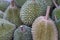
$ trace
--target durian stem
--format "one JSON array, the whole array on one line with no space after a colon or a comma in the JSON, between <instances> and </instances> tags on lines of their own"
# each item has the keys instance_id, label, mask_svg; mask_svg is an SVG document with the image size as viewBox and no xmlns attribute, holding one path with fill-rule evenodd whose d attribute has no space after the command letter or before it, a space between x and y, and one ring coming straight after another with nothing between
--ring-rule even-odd
<instances>
[{"instance_id":1,"label":"durian stem","mask_svg":"<svg viewBox=\"0 0 60 40\"><path fill-rule=\"evenodd\" d=\"M22 32L23 31L23 27L21 27Z\"/></svg>"},{"instance_id":2,"label":"durian stem","mask_svg":"<svg viewBox=\"0 0 60 40\"><path fill-rule=\"evenodd\" d=\"M45 19L48 19L50 10L50 6L47 6L47 9Z\"/></svg>"},{"instance_id":3,"label":"durian stem","mask_svg":"<svg viewBox=\"0 0 60 40\"><path fill-rule=\"evenodd\" d=\"M11 3L10 3L12 7L16 4L15 3L14 0L11 0Z\"/></svg>"},{"instance_id":4,"label":"durian stem","mask_svg":"<svg viewBox=\"0 0 60 40\"><path fill-rule=\"evenodd\" d=\"M21 26L21 30L23 31L23 26Z\"/></svg>"},{"instance_id":5,"label":"durian stem","mask_svg":"<svg viewBox=\"0 0 60 40\"><path fill-rule=\"evenodd\" d=\"M56 0L53 0L53 2L57 9L58 6L56 2L54 1Z\"/></svg>"}]
</instances>

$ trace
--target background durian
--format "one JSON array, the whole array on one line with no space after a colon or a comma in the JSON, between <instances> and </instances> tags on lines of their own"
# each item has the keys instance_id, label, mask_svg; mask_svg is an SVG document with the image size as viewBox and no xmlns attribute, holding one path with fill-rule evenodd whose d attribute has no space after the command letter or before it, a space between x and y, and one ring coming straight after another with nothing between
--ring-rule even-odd
<instances>
[{"instance_id":1,"label":"background durian","mask_svg":"<svg viewBox=\"0 0 60 40\"><path fill-rule=\"evenodd\" d=\"M16 28L15 24L13 24L10 22L4 19L0 19L0 40L12 40L13 36L13 33Z\"/></svg>"},{"instance_id":2,"label":"background durian","mask_svg":"<svg viewBox=\"0 0 60 40\"><path fill-rule=\"evenodd\" d=\"M53 1L56 7L53 11L52 14L52 19L55 20L55 23L58 30L58 40L60 40L60 6L54 1Z\"/></svg>"},{"instance_id":3,"label":"background durian","mask_svg":"<svg viewBox=\"0 0 60 40\"><path fill-rule=\"evenodd\" d=\"M10 3L9 2L4 0L0 0L0 10L5 11L7 7L8 7Z\"/></svg>"},{"instance_id":4,"label":"background durian","mask_svg":"<svg viewBox=\"0 0 60 40\"><path fill-rule=\"evenodd\" d=\"M45 10L46 12L47 4L43 1L45 0L27 0L22 7L20 11L20 17L23 23L27 25L31 25L35 19L41 15L45 15Z\"/></svg>"},{"instance_id":5,"label":"background durian","mask_svg":"<svg viewBox=\"0 0 60 40\"><path fill-rule=\"evenodd\" d=\"M22 23L19 16L20 15L19 10L15 5L14 0L12 0L10 4L6 10L5 11L4 17L3 18L11 22L17 26L17 27L21 25Z\"/></svg>"},{"instance_id":6,"label":"background durian","mask_svg":"<svg viewBox=\"0 0 60 40\"><path fill-rule=\"evenodd\" d=\"M14 33L14 40L32 40L32 37L31 28L25 25L22 25L16 29Z\"/></svg>"}]
</instances>

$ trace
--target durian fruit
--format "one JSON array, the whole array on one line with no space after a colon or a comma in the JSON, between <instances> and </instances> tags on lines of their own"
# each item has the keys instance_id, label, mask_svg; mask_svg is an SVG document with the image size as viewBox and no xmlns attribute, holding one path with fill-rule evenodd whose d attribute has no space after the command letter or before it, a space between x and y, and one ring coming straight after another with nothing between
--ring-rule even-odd
<instances>
[{"instance_id":1,"label":"durian fruit","mask_svg":"<svg viewBox=\"0 0 60 40\"><path fill-rule=\"evenodd\" d=\"M58 40L60 40L60 20L56 20L58 21L55 21L58 31Z\"/></svg>"},{"instance_id":2,"label":"durian fruit","mask_svg":"<svg viewBox=\"0 0 60 40\"><path fill-rule=\"evenodd\" d=\"M51 0L46 0L44 1L48 4L46 5L53 6L53 1Z\"/></svg>"},{"instance_id":3,"label":"durian fruit","mask_svg":"<svg viewBox=\"0 0 60 40\"><path fill-rule=\"evenodd\" d=\"M47 6L51 6L51 10L50 13L52 13L52 11L54 7L53 1L51 0L36 0L36 2L40 5L42 12L44 11L46 11L47 7ZM49 14L51 18L51 16L52 14ZM57 0L55 0L55 1L56 1ZM44 13L45 13L46 12L44 12Z\"/></svg>"},{"instance_id":4,"label":"durian fruit","mask_svg":"<svg viewBox=\"0 0 60 40\"><path fill-rule=\"evenodd\" d=\"M27 1L25 0L15 0L15 4L19 7L20 7Z\"/></svg>"},{"instance_id":5,"label":"durian fruit","mask_svg":"<svg viewBox=\"0 0 60 40\"><path fill-rule=\"evenodd\" d=\"M59 39L57 40L60 40L60 6L57 5L55 1L53 1L56 7L53 11L52 15L52 19L54 19L56 25L58 30L58 37Z\"/></svg>"},{"instance_id":6,"label":"durian fruit","mask_svg":"<svg viewBox=\"0 0 60 40\"><path fill-rule=\"evenodd\" d=\"M5 19L11 22L17 26L20 26L22 22L21 21L19 15L20 15L20 11L15 5L14 0L11 0L10 6L9 6L5 12L4 16L4 20Z\"/></svg>"},{"instance_id":7,"label":"durian fruit","mask_svg":"<svg viewBox=\"0 0 60 40\"><path fill-rule=\"evenodd\" d=\"M60 6L56 8L55 8L52 13L52 19L55 20L55 15L58 21L60 18Z\"/></svg>"},{"instance_id":8,"label":"durian fruit","mask_svg":"<svg viewBox=\"0 0 60 40\"><path fill-rule=\"evenodd\" d=\"M14 40L32 40L32 37L31 28L25 25L22 25L16 29L14 33Z\"/></svg>"},{"instance_id":9,"label":"durian fruit","mask_svg":"<svg viewBox=\"0 0 60 40\"><path fill-rule=\"evenodd\" d=\"M58 32L56 27L53 21L48 17L50 8L50 6L48 6L47 9L46 16L41 16L36 19L32 25L32 30L33 40L58 40Z\"/></svg>"},{"instance_id":10,"label":"durian fruit","mask_svg":"<svg viewBox=\"0 0 60 40\"><path fill-rule=\"evenodd\" d=\"M4 14L5 13L0 10L0 18L3 18Z\"/></svg>"},{"instance_id":11,"label":"durian fruit","mask_svg":"<svg viewBox=\"0 0 60 40\"><path fill-rule=\"evenodd\" d=\"M10 3L9 2L4 0L0 0L0 10L5 11L7 7L8 7Z\"/></svg>"},{"instance_id":12,"label":"durian fruit","mask_svg":"<svg viewBox=\"0 0 60 40\"><path fill-rule=\"evenodd\" d=\"M53 0L53 2L56 7L53 11L52 14L52 19L56 20L55 19L55 15L58 21L60 18L60 6L58 6L56 2Z\"/></svg>"},{"instance_id":13,"label":"durian fruit","mask_svg":"<svg viewBox=\"0 0 60 40\"><path fill-rule=\"evenodd\" d=\"M44 4L45 2L46 7L49 6L53 6L53 1L51 0L42 0L43 2ZM40 4L41 4L41 0L35 0Z\"/></svg>"},{"instance_id":14,"label":"durian fruit","mask_svg":"<svg viewBox=\"0 0 60 40\"><path fill-rule=\"evenodd\" d=\"M46 7L44 6L46 6L43 1L44 0L41 0L41 4L39 6L39 3L37 1L33 0L27 0L22 7L20 11L20 17L22 21L25 25L31 25L36 18L41 15L45 15Z\"/></svg>"},{"instance_id":15,"label":"durian fruit","mask_svg":"<svg viewBox=\"0 0 60 40\"><path fill-rule=\"evenodd\" d=\"M0 40L12 40L12 37L14 36L12 36L14 31L16 27L15 25L4 19L0 19Z\"/></svg>"}]
</instances>

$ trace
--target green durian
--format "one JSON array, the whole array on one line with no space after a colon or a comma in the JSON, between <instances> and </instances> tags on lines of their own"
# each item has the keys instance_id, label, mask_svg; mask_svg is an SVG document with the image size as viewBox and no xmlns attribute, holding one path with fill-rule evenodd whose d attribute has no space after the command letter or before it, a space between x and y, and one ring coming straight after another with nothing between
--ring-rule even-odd
<instances>
[{"instance_id":1,"label":"green durian","mask_svg":"<svg viewBox=\"0 0 60 40\"><path fill-rule=\"evenodd\" d=\"M15 0L15 4L19 7L20 7L27 1L25 0Z\"/></svg>"},{"instance_id":2,"label":"green durian","mask_svg":"<svg viewBox=\"0 0 60 40\"><path fill-rule=\"evenodd\" d=\"M3 18L4 14L5 13L0 10L0 18Z\"/></svg>"},{"instance_id":3,"label":"green durian","mask_svg":"<svg viewBox=\"0 0 60 40\"><path fill-rule=\"evenodd\" d=\"M48 6L53 6L53 1L51 0L45 0L45 2L46 2Z\"/></svg>"},{"instance_id":4,"label":"green durian","mask_svg":"<svg viewBox=\"0 0 60 40\"><path fill-rule=\"evenodd\" d=\"M19 16L20 14L20 10L15 6L14 1L15 0L12 0L10 5L9 6L6 10L4 15L4 19L5 19L11 22L17 26L20 26L22 22L21 21Z\"/></svg>"},{"instance_id":5,"label":"green durian","mask_svg":"<svg viewBox=\"0 0 60 40\"><path fill-rule=\"evenodd\" d=\"M10 3L9 2L4 0L0 0L0 10L5 11L7 7L8 7Z\"/></svg>"},{"instance_id":6,"label":"green durian","mask_svg":"<svg viewBox=\"0 0 60 40\"><path fill-rule=\"evenodd\" d=\"M56 8L55 8L52 13L52 19L55 20L55 15L58 21L60 18L60 6Z\"/></svg>"},{"instance_id":7,"label":"green durian","mask_svg":"<svg viewBox=\"0 0 60 40\"><path fill-rule=\"evenodd\" d=\"M43 2L44 3L45 3L46 6L45 7L49 6L53 6L53 1L51 0L42 0ZM44 5L44 4L41 3L41 0L36 0L38 3Z\"/></svg>"},{"instance_id":8,"label":"green durian","mask_svg":"<svg viewBox=\"0 0 60 40\"><path fill-rule=\"evenodd\" d=\"M55 20L55 18L57 18L58 21L60 18L60 6L58 6L56 2L54 1L56 0L53 0L53 2L56 7L53 11L52 14L52 19ZM55 16L56 16L56 17L55 17Z\"/></svg>"},{"instance_id":9,"label":"green durian","mask_svg":"<svg viewBox=\"0 0 60 40\"><path fill-rule=\"evenodd\" d=\"M35 0L40 6L42 8L40 8L42 11L46 11L47 7L47 6L51 6L51 12L50 13L52 13L52 11L54 7L53 0L41 0L43 1L39 0ZM52 14L50 14L49 14L50 18ZM55 0L55 1L56 1L57 0ZM44 12L44 13L45 13L46 12Z\"/></svg>"},{"instance_id":10,"label":"green durian","mask_svg":"<svg viewBox=\"0 0 60 40\"><path fill-rule=\"evenodd\" d=\"M22 7L20 11L20 17L23 23L27 25L31 25L36 18L41 15L45 15L46 8L45 5L46 7L45 2L44 4L42 0L41 0L41 4L39 6L39 2L38 4L35 0L27 0Z\"/></svg>"},{"instance_id":11,"label":"green durian","mask_svg":"<svg viewBox=\"0 0 60 40\"><path fill-rule=\"evenodd\" d=\"M16 26L8 21L4 19L0 19L0 40L12 40L14 29L15 31Z\"/></svg>"},{"instance_id":12,"label":"green durian","mask_svg":"<svg viewBox=\"0 0 60 40\"><path fill-rule=\"evenodd\" d=\"M49 10L50 10L50 6L48 6L46 16L41 16L36 19L32 25L32 30L33 40L58 40L58 32L56 27L54 23L48 16Z\"/></svg>"},{"instance_id":13,"label":"green durian","mask_svg":"<svg viewBox=\"0 0 60 40\"><path fill-rule=\"evenodd\" d=\"M60 6L58 6L55 2L54 0L54 3L56 7L53 11L52 14L52 19L54 19L56 26L58 30L58 40L60 40Z\"/></svg>"},{"instance_id":14,"label":"green durian","mask_svg":"<svg viewBox=\"0 0 60 40\"><path fill-rule=\"evenodd\" d=\"M60 18L59 13L60 15L59 10L60 10L59 7L57 8L55 8L52 14L52 19L54 19L56 26L58 30L58 40L60 40ZM54 15L55 15L55 16L54 17Z\"/></svg>"},{"instance_id":15,"label":"green durian","mask_svg":"<svg viewBox=\"0 0 60 40\"><path fill-rule=\"evenodd\" d=\"M31 28L25 25L22 25L16 29L14 33L14 40L32 40L32 37Z\"/></svg>"}]
</instances>

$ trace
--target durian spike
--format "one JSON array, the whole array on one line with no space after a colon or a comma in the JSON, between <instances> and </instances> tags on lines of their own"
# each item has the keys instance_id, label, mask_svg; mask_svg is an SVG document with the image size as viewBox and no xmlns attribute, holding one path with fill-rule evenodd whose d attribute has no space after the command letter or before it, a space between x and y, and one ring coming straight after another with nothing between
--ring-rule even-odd
<instances>
[{"instance_id":1,"label":"durian spike","mask_svg":"<svg viewBox=\"0 0 60 40\"><path fill-rule=\"evenodd\" d=\"M58 6L56 2L54 1L56 0L53 0L53 2L57 9Z\"/></svg>"},{"instance_id":2,"label":"durian spike","mask_svg":"<svg viewBox=\"0 0 60 40\"><path fill-rule=\"evenodd\" d=\"M16 5L15 4L14 0L10 0L12 1L10 3L12 7Z\"/></svg>"},{"instance_id":3,"label":"durian spike","mask_svg":"<svg viewBox=\"0 0 60 40\"><path fill-rule=\"evenodd\" d=\"M48 19L49 18L50 6L47 6L47 9L45 19Z\"/></svg>"}]
</instances>

